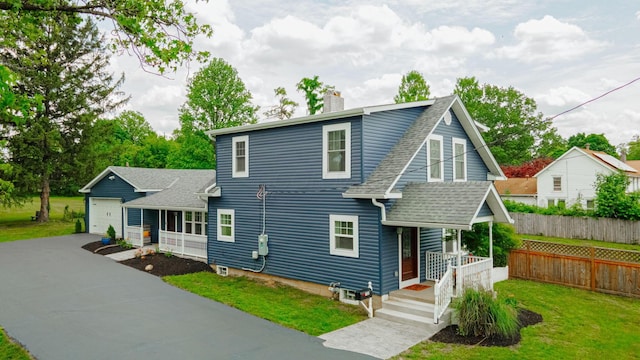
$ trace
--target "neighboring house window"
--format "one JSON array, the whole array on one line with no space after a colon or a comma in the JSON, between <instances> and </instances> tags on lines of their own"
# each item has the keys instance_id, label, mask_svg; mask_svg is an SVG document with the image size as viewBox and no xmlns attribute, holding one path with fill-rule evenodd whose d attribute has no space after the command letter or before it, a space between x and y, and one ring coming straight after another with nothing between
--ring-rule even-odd
<instances>
[{"instance_id":1,"label":"neighboring house window","mask_svg":"<svg viewBox=\"0 0 640 360\"><path fill-rule=\"evenodd\" d=\"M328 179L351 178L351 123L343 123L341 124L323 126L323 158L322 162L324 179Z\"/></svg>"},{"instance_id":2,"label":"neighboring house window","mask_svg":"<svg viewBox=\"0 0 640 360\"><path fill-rule=\"evenodd\" d=\"M562 186L561 177L553 177L553 191L562 191Z\"/></svg>"},{"instance_id":3,"label":"neighboring house window","mask_svg":"<svg viewBox=\"0 0 640 360\"><path fill-rule=\"evenodd\" d=\"M595 202L592 198L591 200L586 200L586 209L590 210L594 210L595 208Z\"/></svg>"},{"instance_id":4,"label":"neighboring house window","mask_svg":"<svg viewBox=\"0 0 640 360\"><path fill-rule=\"evenodd\" d=\"M454 181L466 181L466 176L467 171L466 162L466 140L464 139L452 138L453 150L454 162L453 173L453 177Z\"/></svg>"},{"instance_id":5,"label":"neighboring house window","mask_svg":"<svg viewBox=\"0 0 640 360\"><path fill-rule=\"evenodd\" d=\"M442 236L443 244L443 252L446 253L457 253L457 230L453 229L442 229L443 233L443 238Z\"/></svg>"},{"instance_id":6,"label":"neighboring house window","mask_svg":"<svg viewBox=\"0 0 640 360\"><path fill-rule=\"evenodd\" d=\"M562 208L566 208L566 199L548 199L547 202L547 206L550 207L556 206L557 207Z\"/></svg>"},{"instance_id":7,"label":"neighboring house window","mask_svg":"<svg viewBox=\"0 0 640 360\"><path fill-rule=\"evenodd\" d=\"M548 199L547 202L547 207L551 207L555 206L555 199Z\"/></svg>"},{"instance_id":8,"label":"neighboring house window","mask_svg":"<svg viewBox=\"0 0 640 360\"><path fill-rule=\"evenodd\" d=\"M558 207L563 209L566 208L566 201L563 199L558 199L557 201L557 205Z\"/></svg>"},{"instance_id":9,"label":"neighboring house window","mask_svg":"<svg viewBox=\"0 0 640 360\"><path fill-rule=\"evenodd\" d=\"M248 136L239 136L237 137L233 137L232 144L233 142L232 149L233 153L232 162L232 177L249 177L249 140Z\"/></svg>"},{"instance_id":10,"label":"neighboring house window","mask_svg":"<svg viewBox=\"0 0 640 360\"><path fill-rule=\"evenodd\" d=\"M234 226L235 219L234 218L234 210L226 209L217 209L217 237L219 241L234 242L235 231Z\"/></svg>"},{"instance_id":11,"label":"neighboring house window","mask_svg":"<svg viewBox=\"0 0 640 360\"><path fill-rule=\"evenodd\" d=\"M357 258L359 255L358 216L336 215L329 215L330 227L330 254Z\"/></svg>"},{"instance_id":12,"label":"neighboring house window","mask_svg":"<svg viewBox=\"0 0 640 360\"><path fill-rule=\"evenodd\" d=\"M428 181L443 181L443 140L442 136L433 135L428 138L427 147L427 151L428 158L427 162L429 167L428 174Z\"/></svg>"},{"instance_id":13,"label":"neighboring house window","mask_svg":"<svg viewBox=\"0 0 640 360\"><path fill-rule=\"evenodd\" d=\"M185 211L185 233L200 235L207 235L207 212L197 212Z\"/></svg>"}]
</instances>

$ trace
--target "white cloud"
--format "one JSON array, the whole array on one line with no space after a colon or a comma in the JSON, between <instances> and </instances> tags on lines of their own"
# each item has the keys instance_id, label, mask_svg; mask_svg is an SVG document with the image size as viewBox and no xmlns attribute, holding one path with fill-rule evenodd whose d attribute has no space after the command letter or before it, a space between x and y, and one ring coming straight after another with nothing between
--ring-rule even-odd
<instances>
[{"instance_id":1,"label":"white cloud","mask_svg":"<svg viewBox=\"0 0 640 360\"><path fill-rule=\"evenodd\" d=\"M637 11L635 15L636 15L637 19L640 20L640 11Z\"/></svg>"},{"instance_id":2,"label":"white cloud","mask_svg":"<svg viewBox=\"0 0 640 360\"><path fill-rule=\"evenodd\" d=\"M496 50L493 57L513 59L527 63L548 63L575 59L587 54L597 52L604 47L605 43L591 39L581 28L575 25L559 21L552 16L547 15L540 20L531 20L517 25L514 32L514 37L520 42L514 46L505 46Z\"/></svg>"},{"instance_id":3,"label":"white cloud","mask_svg":"<svg viewBox=\"0 0 640 360\"><path fill-rule=\"evenodd\" d=\"M547 93L534 96L537 102L546 104L550 106L563 107L570 105L576 105L585 101L589 100L590 96L586 93L578 89L566 86L556 88L552 88L547 91Z\"/></svg>"}]
</instances>

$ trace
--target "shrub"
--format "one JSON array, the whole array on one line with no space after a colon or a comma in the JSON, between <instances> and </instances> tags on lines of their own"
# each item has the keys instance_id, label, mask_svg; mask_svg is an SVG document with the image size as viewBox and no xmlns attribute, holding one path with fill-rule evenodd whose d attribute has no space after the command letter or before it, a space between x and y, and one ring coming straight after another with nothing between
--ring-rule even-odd
<instances>
[{"instance_id":1,"label":"shrub","mask_svg":"<svg viewBox=\"0 0 640 360\"><path fill-rule=\"evenodd\" d=\"M117 240L116 239L116 233L114 227L111 225L109 225L109 226L106 233L109 238L113 241Z\"/></svg>"},{"instance_id":2,"label":"shrub","mask_svg":"<svg viewBox=\"0 0 640 360\"><path fill-rule=\"evenodd\" d=\"M507 256L510 250L521 247L521 240L515 236L515 231L512 226L504 224L493 224L493 266L498 267L506 266L508 262ZM489 231L487 223L474 224L471 231L464 231L462 234L462 242L471 253L478 256L489 257Z\"/></svg>"},{"instance_id":3,"label":"shrub","mask_svg":"<svg viewBox=\"0 0 640 360\"><path fill-rule=\"evenodd\" d=\"M75 225L75 233L81 233L82 231L82 227L81 223L79 219L77 219Z\"/></svg>"},{"instance_id":4,"label":"shrub","mask_svg":"<svg viewBox=\"0 0 640 360\"><path fill-rule=\"evenodd\" d=\"M489 337L495 335L509 338L513 337L518 333L519 327L517 309L513 302L509 302L499 299L495 299L493 291L481 290L477 290L469 288L465 290L463 294L460 298L456 298L453 303L453 308L456 313L459 322L458 327L459 334L463 336L474 336Z\"/></svg>"}]
</instances>

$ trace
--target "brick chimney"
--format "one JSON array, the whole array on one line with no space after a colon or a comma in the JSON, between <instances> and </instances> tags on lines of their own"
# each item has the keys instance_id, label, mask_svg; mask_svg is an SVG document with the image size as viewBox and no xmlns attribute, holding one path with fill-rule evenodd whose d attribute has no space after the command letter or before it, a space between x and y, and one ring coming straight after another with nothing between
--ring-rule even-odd
<instances>
[{"instance_id":1,"label":"brick chimney","mask_svg":"<svg viewBox=\"0 0 640 360\"><path fill-rule=\"evenodd\" d=\"M620 161L623 161L621 162L626 163L627 159L627 156L626 151L627 150L623 149L621 151L620 157Z\"/></svg>"},{"instance_id":2,"label":"brick chimney","mask_svg":"<svg viewBox=\"0 0 640 360\"><path fill-rule=\"evenodd\" d=\"M326 92L323 98L323 113L333 112L340 111L344 110L344 98L341 97L341 92L334 90Z\"/></svg>"}]
</instances>

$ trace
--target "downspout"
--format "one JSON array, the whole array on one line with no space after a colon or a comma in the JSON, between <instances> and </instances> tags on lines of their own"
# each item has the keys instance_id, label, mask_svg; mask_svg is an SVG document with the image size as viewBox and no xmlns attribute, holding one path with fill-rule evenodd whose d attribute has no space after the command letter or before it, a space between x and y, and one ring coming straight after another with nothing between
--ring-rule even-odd
<instances>
[{"instance_id":1,"label":"downspout","mask_svg":"<svg viewBox=\"0 0 640 360\"><path fill-rule=\"evenodd\" d=\"M386 221L386 210L384 204L380 203L374 198L371 199L373 205L380 208L380 223L378 227L378 263L382 265L382 221ZM383 279L382 270L380 266L378 272L379 278L380 294L382 297L384 288L383 283ZM369 313L373 315L373 312ZM371 283L370 284L371 287Z\"/></svg>"},{"instance_id":2,"label":"downspout","mask_svg":"<svg viewBox=\"0 0 640 360\"><path fill-rule=\"evenodd\" d=\"M377 201L376 199L372 198L371 200L373 205L379 207L381 210L381 221L384 222L386 221L386 210L384 204Z\"/></svg>"}]
</instances>

